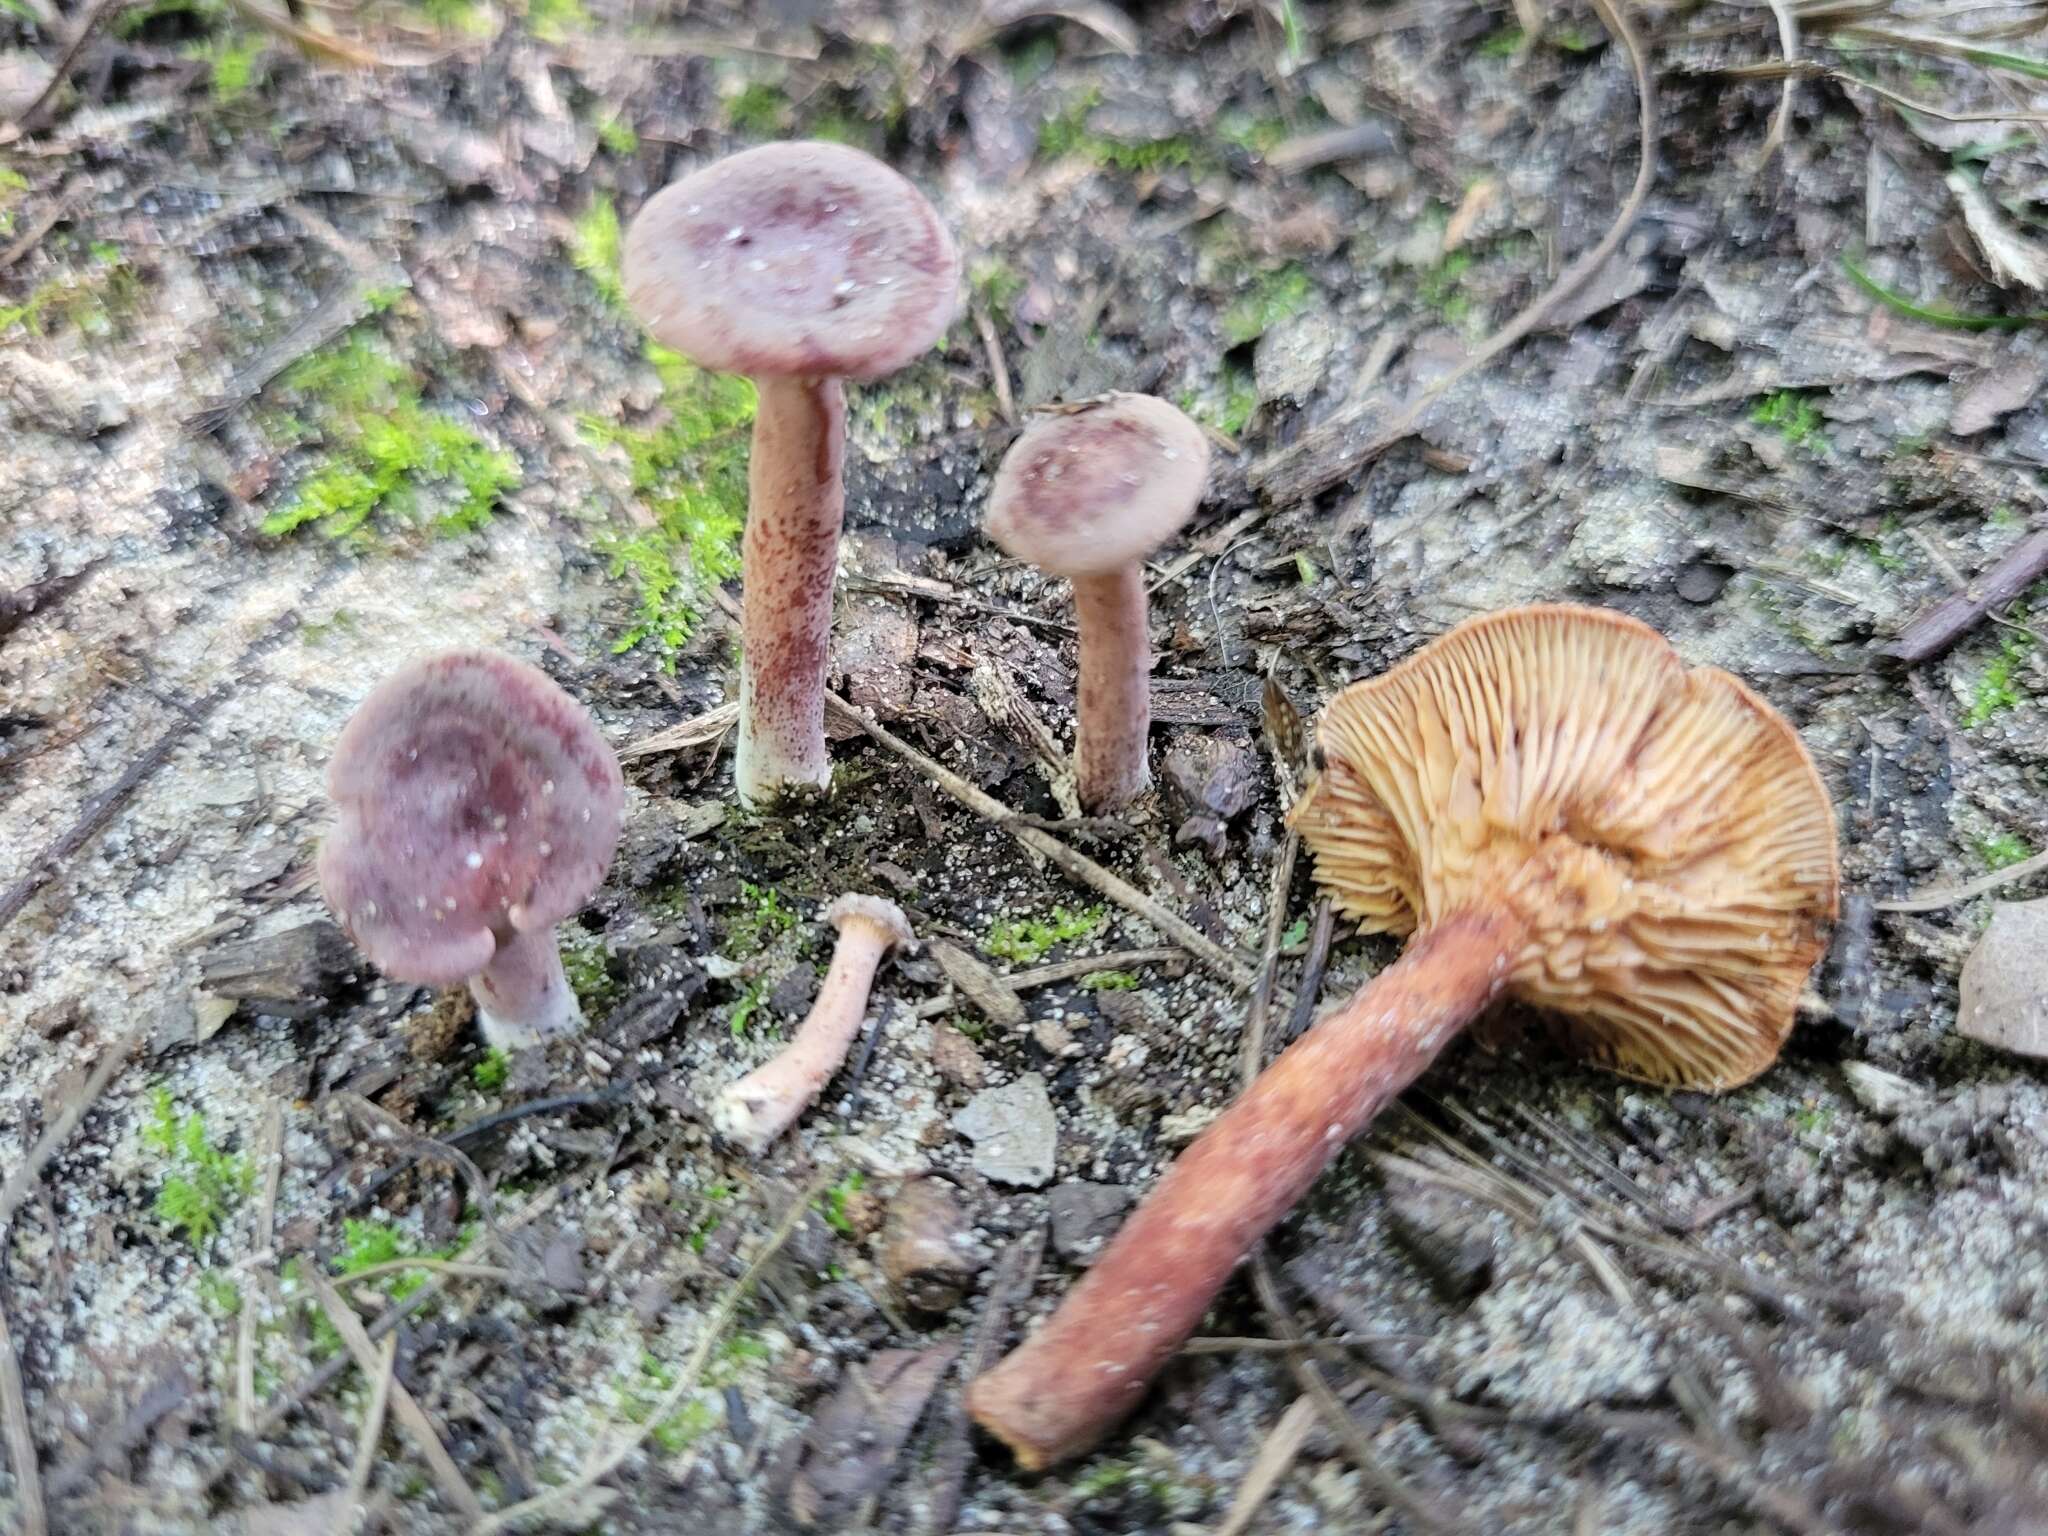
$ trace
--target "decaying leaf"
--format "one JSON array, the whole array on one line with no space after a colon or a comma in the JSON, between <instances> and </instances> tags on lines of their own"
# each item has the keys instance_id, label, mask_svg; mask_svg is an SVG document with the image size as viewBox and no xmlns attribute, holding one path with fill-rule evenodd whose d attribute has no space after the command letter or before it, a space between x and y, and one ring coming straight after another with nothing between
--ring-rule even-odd
<instances>
[{"instance_id":1,"label":"decaying leaf","mask_svg":"<svg viewBox=\"0 0 2048 1536\"><path fill-rule=\"evenodd\" d=\"M1947 183L1955 195L1969 230L1985 256L1995 278L2002 284L2016 284L2037 290L2048 289L2048 250L2021 236L1975 179L1959 170L1948 175Z\"/></svg>"},{"instance_id":2,"label":"decaying leaf","mask_svg":"<svg viewBox=\"0 0 2048 1536\"><path fill-rule=\"evenodd\" d=\"M1957 1031L1966 1037L2018 1055L2048 1058L2048 898L2027 902L1997 904L1990 924L1963 967Z\"/></svg>"},{"instance_id":3,"label":"decaying leaf","mask_svg":"<svg viewBox=\"0 0 2048 1536\"><path fill-rule=\"evenodd\" d=\"M920 1350L886 1350L849 1369L843 1384L814 1416L803 1437L802 1450L787 1492L788 1511L795 1525L807 1530L840 1530L856 1507L886 1486L895 1461L936 1386L957 1353L957 1345L943 1344Z\"/></svg>"}]
</instances>

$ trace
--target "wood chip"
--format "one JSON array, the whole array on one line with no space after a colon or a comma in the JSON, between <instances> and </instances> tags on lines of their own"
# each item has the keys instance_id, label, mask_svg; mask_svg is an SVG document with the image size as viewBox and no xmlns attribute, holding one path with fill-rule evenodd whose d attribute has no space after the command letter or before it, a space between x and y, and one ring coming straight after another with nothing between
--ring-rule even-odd
<instances>
[{"instance_id":1,"label":"wood chip","mask_svg":"<svg viewBox=\"0 0 2048 1536\"><path fill-rule=\"evenodd\" d=\"M2006 286L2017 285L2036 290L2048 289L2048 249L2022 236L2010 223L1975 178L1960 170L1950 173L1946 182L1956 197L1966 223L1997 280Z\"/></svg>"},{"instance_id":2,"label":"wood chip","mask_svg":"<svg viewBox=\"0 0 2048 1536\"><path fill-rule=\"evenodd\" d=\"M2027 902L1997 904L1987 928L1963 967L1956 1027L1959 1034L2015 1055L2048 1058L2048 898Z\"/></svg>"},{"instance_id":3,"label":"wood chip","mask_svg":"<svg viewBox=\"0 0 2048 1536\"><path fill-rule=\"evenodd\" d=\"M994 1024L1006 1030L1022 1029L1027 1021L1027 1010L1017 992L996 972L967 950L943 940L933 940L929 946L930 953L957 991Z\"/></svg>"}]
</instances>

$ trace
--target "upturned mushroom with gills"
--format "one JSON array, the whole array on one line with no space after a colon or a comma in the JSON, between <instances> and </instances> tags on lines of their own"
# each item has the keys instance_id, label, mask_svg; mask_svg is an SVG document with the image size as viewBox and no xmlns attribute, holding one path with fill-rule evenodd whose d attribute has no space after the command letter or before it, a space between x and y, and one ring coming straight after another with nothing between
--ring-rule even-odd
<instances>
[{"instance_id":1,"label":"upturned mushroom with gills","mask_svg":"<svg viewBox=\"0 0 2048 1536\"><path fill-rule=\"evenodd\" d=\"M774 1058L721 1091L711 1110L714 1129L756 1157L811 1104L844 1064L867 1013L874 975L890 950L915 943L909 921L897 905L879 896L849 894L836 899L822 915L839 930L833 957L814 1004L787 1046Z\"/></svg>"},{"instance_id":2,"label":"upturned mushroom with gills","mask_svg":"<svg viewBox=\"0 0 2048 1536\"><path fill-rule=\"evenodd\" d=\"M1136 1405L1153 1376L1181 1347L1242 1257L1285 1215L1332 1159L1492 1001L1505 995L1548 1014L1564 1044L1615 1073L1669 1087L1719 1092L1752 1079L1776 1058L1838 902L1836 841L1829 797L1793 728L1765 702L1723 671L1687 667L1661 636L1629 617L1573 606L1537 606L1470 620L1381 677L1348 687L1326 707L1316 733L1324 764L1291 814L1334 904L1365 931L1409 935L1406 953L1284 1051L1168 1171L1049 1321L969 1390L972 1416L1035 1469L1084 1451Z\"/></svg>"},{"instance_id":3,"label":"upturned mushroom with gills","mask_svg":"<svg viewBox=\"0 0 2048 1536\"><path fill-rule=\"evenodd\" d=\"M493 652L457 650L407 665L370 692L341 731L327 772L339 824L321 842L317 871L326 900L353 941L382 972L399 981L440 987L468 982L486 1041L502 1050L523 1048L579 1028L582 1010L564 972L554 928L584 905L601 882L618 842L624 785L616 757L583 707L538 669Z\"/></svg>"},{"instance_id":4,"label":"upturned mushroom with gills","mask_svg":"<svg viewBox=\"0 0 2048 1536\"><path fill-rule=\"evenodd\" d=\"M743 608L737 782L744 803L763 805L791 786L827 787L831 767L824 732L824 700L837 552L843 518L844 380L870 381L904 367L941 337L958 307L960 266L954 242L925 197L903 177L860 151L829 143L792 142L746 150L685 176L649 200L628 229L622 258L628 302L656 340L710 370L747 375L759 391L750 462L750 507L742 545Z\"/></svg>"},{"instance_id":5,"label":"upturned mushroom with gills","mask_svg":"<svg viewBox=\"0 0 2048 1536\"><path fill-rule=\"evenodd\" d=\"M1197 511L1207 478L1209 451L1203 431L1175 407L1152 397L1119 393L1040 417L1023 431L998 470L984 526L989 537L1013 557L1072 581L1079 637L1075 771L1078 799L1091 814L1113 811L1134 801L1150 784L1148 756L1151 654L1143 564L1145 557L1180 530Z\"/></svg>"}]
</instances>

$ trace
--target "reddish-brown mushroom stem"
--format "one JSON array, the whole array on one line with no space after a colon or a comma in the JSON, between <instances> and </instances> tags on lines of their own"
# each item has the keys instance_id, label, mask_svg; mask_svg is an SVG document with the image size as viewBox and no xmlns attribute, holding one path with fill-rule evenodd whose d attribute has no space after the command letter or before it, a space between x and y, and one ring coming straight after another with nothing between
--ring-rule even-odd
<instances>
[{"instance_id":1,"label":"reddish-brown mushroom stem","mask_svg":"<svg viewBox=\"0 0 2048 1536\"><path fill-rule=\"evenodd\" d=\"M1150 674L1152 661L1142 565L1133 564L1107 574L1080 576L1073 578L1079 653L1075 765L1076 789L1081 804L1095 809L1127 806L1149 787Z\"/></svg>"},{"instance_id":2,"label":"reddish-brown mushroom stem","mask_svg":"<svg viewBox=\"0 0 2048 1536\"><path fill-rule=\"evenodd\" d=\"M762 1152L816 1099L844 1063L867 1012L873 978L889 951L914 939L907 920L896 905L880 897L851 895L837 899L823 914L840 932L829 968L813 1006L787 1046L776 1057L721 1091L711 1111L714 1128L754 1156Z\"/></svg>"},{"instance_id":3,"label":"reddish-brown mushroom stem","mask_svg":"<svg viewBox=\"0 0 2048 1536\"><path fill-rule=\"evenodd\" d=\"M837 552L843 517L844 390L838 379L760 377L757 403L750 467L750 512L743 539L743 590L752 596L744 605L736 775L740 798L750 804L770 797L784 786L827 786L831 770L824 729L824 686L831 631Z\"/></svg>"},{"instance_id":4,"label":"reddish-brown mushroom stem","mask_svg":"<svg viewBox=\"0 0 2048 1536\"><path fill-rule=\"evenodd\" d=\"M1007 1444L1025 1468L1043 1467L1087 1449L1135 1406L1158 1371L1181 1349L1239 1261L1290 1209L1342 1148L1421 1072L1502 987L1509 955L1524 936L1520 922L1504 915L1475 913L1448 920L1417 939L1400 959L1290 1046L1175 1163L1045 1325L970 1388L968 1403L976 1421Z\"/></svg>"}]
</instances>

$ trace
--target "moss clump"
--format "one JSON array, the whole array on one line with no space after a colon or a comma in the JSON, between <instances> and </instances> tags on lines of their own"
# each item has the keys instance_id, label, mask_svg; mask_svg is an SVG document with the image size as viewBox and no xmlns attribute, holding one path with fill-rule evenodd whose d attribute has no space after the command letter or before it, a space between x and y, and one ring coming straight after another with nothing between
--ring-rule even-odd
<instances>
[{"instance_id":1,"label":"moss clump","mask_svg":"<svg viewBox=\"0 0 2048 1536\"><path fill-rule=\"evenodd\" d=\"M570 237L570 253L574 265L588 276L605 302L613 308L625 308L625 296L622 273L622 228L615 205L610 197L600 193L572 223Z\"/></svg>"},{"instance_id":2,"label":"moss clump","mask_svg":"<svg viewBox=\"0 0 2048 1536\"><path fill-rule=\"evenodd\" d=\"M182 1234L196 1249L204 1246L219 1229L223 1219L251 1190L254 1174L246 1159L214 1146L202 1115L196 1112L180 1114L168 1089L159 1086L153 1095L150 1115L141 1132L144 1143L162 1156L168 1166L155 1203L156 1216L175 1234Z\"/></svg>"},{"instance_id":3,"label":"moss clump","mask_svg":"<svg viewBox=\"0 0 2048 1536\"><path fill-rule=\"evenodd\" d=\"M1083 976L1077 984L1084 990L1095 991L1127 991L1137 989L1140 984L1139 978L1132 972L1121 970L1106 970Z\"/></svg>"},{"instance_id":4,"label":"moss clump","mask_svg":"<svg viewBox=\"0 0 2048 1536\"><path fill-rule=\"evenodd\" d=\"M1016 918L999 920L992 925L981 947L993 957L1017 965L1035 964L1057 945L1084 939L1098 930L1105 920L1104 908L1099 905L1076 911L1056 906L1048 918Z\"/></svg>"},{"instance_id":5,"label":"moss clump","mask_svg":"<svg viewBox=\"0 0 2048 1536\"><path fill-rule=\"evenodd\" d=\"M818 1198L819 1213L828 1225L841 1236L850 1238L856 1235L855 1228L847 1210L849 1199L864 1188L865 1175L856 1169L848 1173Z\"/></svg>"},{"instance_id":6,"label":"moss clump","mask_svg":"<svg viewBox=\"0 0 2048 1536\"><path fill-rule=\"evenodd\" d=\"M1417 281L1417 295L1420 301L1449 324L1461 327L1471 318L1474 302L1462 289L1462 280L1473 264L1473 253L1461 248L1445 254L1431 267L1423 272Z\"/></svg>"},{"instance_id":7,"label":"moss clump","mask_svg":"<svg viewBox=\"0 0 2048 1536\"><path fill-rule=\"evenodd\" d=\"M1792 446L1814 452L1825 452L1830 446L1819 408L1808 394L1793 390L1779 390L1761 398L1751 409L1750 418L1754 423L1774 429Z\"/></svg>"},{"instance_id":8,"label":"moss clump","mask_svg":"<svg viewBox=\"0 0 2048 1536\"><path fill-rule=\"evenodd\" d=\"M472 1079L478 1089L486 1093L494 1093L503 1088L509 1076L509 1055L504 1049L493 1047L472 1069Z\"/></svg>"},{"instance_id":9,"label":"moss clump","mask_svg":"<svg viewBox=\"0 0 2048 1536\"><path fill-rule=\"evenodd\" d=\"M557 932L563 968L570 985L587 1013L600 1014L608 1009L619 993L619 984L611 973L608 948L602 937L573 924L566 924Z\"/></svg>"},{"instance_id":10,"label":"moss clump","mask_svg":"<svg viewBox=\"0 0 2048 1536\"><path fill-rule=\"evenodd\" d=\"M593 30L596 21L582 0L528 0L526 11L527 25L534 35L545 41L554 41Z\"/></svg>"},{"instance_id":11,"label":"moss clump","mask_svg":"<svg viewBox=\"0 0 2048 1536\"><path fill-rule=\"evenodd\" d=\"M1050 160L1076 155L1100 166L1130 173L1155 173L1174 168L1193 167L1199 160L1206 164L1210 157L1200 153L1196 141L1181 135L1138 140L1122 140L1090 130L1087 119L1100 101L1099 92L1088 91L1041 124L1038 140L1039 153Z\"/></svg>"},{"instance_id":12,"label":"moss clump","mask_svg":"<svg viewBox=\"0 0 2048 1536\"><path fill-rule=\"evenodd\" d=\"M1314 290L1307 273L1298 266L1292 264L1262 275L1226 309L1220 323L1225 342L1234 347L1255 341L1273 326L1298 313L1309 304Z\"/></svg>"},{"instance_id":13,"label":"moss clump","mask_svg":"<svg viewBox=\"0 0 2048 1536\"><path fill-rule=\"evenodd\" d=\"M422 492L437 487L437 507L427 522L437 533L471 532L487 523L501 497L521 482L516 459L487 442L470 424L424 406L417 374L373 335L359 329L296 365L283 379L283 388L296 407L289 422L303 434L305 421L330 453L261 524L263 533L280 537L311 523L332 539L358 539L374 517L414 517L422 506Z\"/></svg>"},{"instance_id":14,"label":"moss clump","mask_svg":"<svg viewBox=\"0 0 2048 1536\"><path fill-rule=\"evenodd\" d=\"M1976 846L1979 856L1989 870L1996 871L2021 863L2032 855L2033 850L2025 841L2010 833L2000 832L1978 840Z\"/></svg>"},{"instance_id":15,"label":"moss clump","mask_svg":"<svg viewBox=\"0 0 2048 1536\"><path fill-rule=\"evenodd\" d=\"M650 1352L642 1354L638 1371L621 1386L619 1393L621 1412L631 1422L645 1425L668 1392L674 1390L677 1380L674 1368ZM717 1425L721 1411L708 1398L694 1397L687 1399L672 1415L651 1427L649 1439L668 1456L677 1456Z\"/></svg>"},{"instance_id":16,"label":"moss clump","mask_svg":"<svg viewBox=\"0 0 2048 1536\"><path fill-rule=\"evenodd\" d=\"M19 327L34 336L48 336L67 329L93 339L113 334L119 321L133 311L141 292L140 280L114 244L95 241L85 246L85 260L78 269L42 281L17 304L0 304L0 339Z\"/></svg>"},{"instance_id":17,"label":"moss clump","mask_svg":"<svg viewBox=\"0 0 2048 1536\"><path fill-rule=\"evenodd\" d=\"M1184 391L1178 399L1179 408L1191 417L1231 437L1238 437L1248 426L1260 403L1255 380L1250 370L1238 364L1227 363L1196 390Z\"/></svg>"},{"instance_id":18,"label":"moss clump","mask_svg":"<svg viewBox=\"0 0 2048 1536\"><path fill-rule=\"evenodd\" d=\"M2018 685L2018 674L2031 649L2031 636L2024 632L2007 631L2001 635L1998 652L1987 665L1974 686L1965 720L1966 727L1974 729L2020 704L2024 697ZM2015 617L2024 618L2024 608L2015 604Z\"/></svg>"},{"instance_id":19,"label":"moss clump","mask_svg":"<svg viewBox=\"0 0 2048 1536\"><path fill-rule=\"evenodd\" d=\"M731 131L742 136L767 138L785 134L790 120L791 110L787 95L779 86L755 80L746 84L725 103L726 122Z\"/></svg>"}]
</instances>

